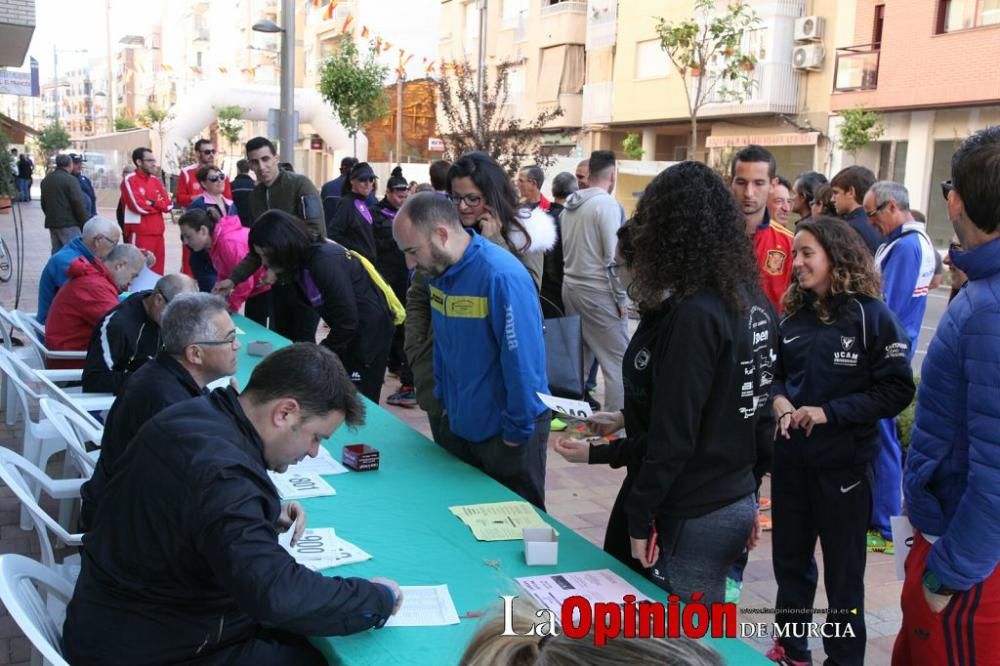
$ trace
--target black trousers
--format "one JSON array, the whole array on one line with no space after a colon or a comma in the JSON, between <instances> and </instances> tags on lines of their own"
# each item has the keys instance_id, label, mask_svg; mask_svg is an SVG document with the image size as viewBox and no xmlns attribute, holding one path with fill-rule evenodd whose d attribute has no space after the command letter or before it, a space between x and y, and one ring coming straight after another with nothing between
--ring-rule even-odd
<instances>
[{"instance_id":1,"label":"black trousers","mask_svg":"<svg viewBox=\"0 0 1000 666\"><path fill-rule=\"evenodd\" d=\"M268 320L270 316L271 308L271 301L270 292L265 292L250 297L245 301L244 310L245 316L255 322L263 326L268 326Z\"/></svg>"},{"instance_id":2,"label":"black trousers","mask_svg":"<svg viewBox=\"0 0 1000 666\"><path fill-rule=\"evenodd\" d=\"M271 329L294 342L316 342L316 331L320 318L319 314L297 293L297 287L293 284L275 284L269 292L271 299Z\"/></svg>"},{"instance_id":3,"label":"black trousers","mask_svg":"<svg viewBox=\"0 0 1000 666\"><path fill-rule=\"evenodd\" d=\"M864 662L866 635L864 616L864 577L866 561L866 535L872 508L872 469L870 464L832 469L817 469L782 465L780 453L776 453L772 469L773 567L778 588L775 608L788 611L813 608L818 576L814 554L817 537L822 548L828 608L836 610L826 615L826 623L841 623L840 635L847 631L844 625L850 624L855 637L823 638L828 664L861 666ZM800 637L783 637L779 639L791 659L811 662L807 636L800 633ZM812 622L812 613L778 612L774 621L779 625Z\"/></svg>"},{"instance_id":4,"label":"black trousers","mask_svg":"<svg viewBox=\"0 0 1000 666\"><path fill-rule=\"evenodd\" d=\"M412 386L414 382L413 373L408 364L404 347L405 338L404 325L395 326L395 330L388 358L388 368L398 374L401 385Z\"/></svg>"},{"instance_id":5,"label":"black trousers","mask_svg":"<svg viewBox=\"0 0 1000 666\"><path fill-rule=\"evenodd\" d=\"M547 444L551 422L551 411L545 410L536 420L533 434L526 444L519 446L507 446L499 434L484 441L472 442L452 433L446 414L441 418L437 443L463 461L481 470L544 512L545 483Z\"/></svg>"},{"instance_id":6,"label":"black trousers","mask_svg":"<svg viewBox=\"0 0 1000 666\"><path fill-rule=\"evenodd\" d=\"M325 666L327 662L323 654L304 637L278 630L259 628L255 636L250 640L213 652L207 661L214 664L228 664L234 666L255 666L263 664L280 664L290 666Z\"/></svg>"}]
</instances>

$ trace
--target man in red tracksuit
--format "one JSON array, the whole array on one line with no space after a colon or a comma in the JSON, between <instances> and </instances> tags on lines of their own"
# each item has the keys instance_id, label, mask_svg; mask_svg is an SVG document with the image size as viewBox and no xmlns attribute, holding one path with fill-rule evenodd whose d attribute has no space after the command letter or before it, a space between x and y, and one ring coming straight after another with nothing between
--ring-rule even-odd
<instances>
[{"instance_id":1,"label":"man in red tracksuit","mask_svg":"<svg viewBox=\"0 0 1000 666\"><path fill-rule=\"evenodd\" d=\"M186 209L191 205L192 201L203 194L203 190L196 176L199 169L204 166L210 165L214 166L216 150L212 142L207 139L199 139L194 146L196 162L181 169L178 177L175 200L177 206ZM182 273L193 277L193 273L190 267L190 250L186 245L182 245ZM233 200L229 177L224 175L224 196L228 199Z\"/></svg>"},{"instance_id":2,"label":"man in red tracksuit","mask_svg":"<svg viewBox=\"0 0 1000 666\"><path fill-rule=\"evenodd\" d=\"M752 240L760 274L762 290L780 315L782 310L781 299L789 284L792 268L792 247L794 235L779 224L771 224L767 207L771 186L777 182L775 159L769 151L757 145L751 145L742 149L734 156L731 169L732 189L746 220L747 234Z\"/></svg>"},{"instance_id":3,"label":"man in red tracksuit","mask_svg":"<svg viewBox=\"0 0 1000 666\"><path fill-rule=\"evenodd\" d=\"M128 244L118 244L104 260L80 257L71 263L66 272L69 280L56 294L48 313L45 331L45 346L52 351L85 351L97 324L109 311L118 305L120 292L125 291L144 266L144 258L135 246ZM85 361L49 361L49 367L82 368Z\"/></svg>"},{"instance_id":4,"label":"man in red tracksuit","mask_svg":"<svg viewBox=\"0 0 1000 666\"><path fill-rule=\"evenodd\" d=\"M171 209L170 199L157 173L156 159L149 148L136 148L131 155L137 170L123 179L121 186L121 196L124 203L125 241L154 254L156 259L155 264L151 267L154 272L164 275L165 257L164 233L165 229L163 214Z\"/></svg>"}]
</instances>

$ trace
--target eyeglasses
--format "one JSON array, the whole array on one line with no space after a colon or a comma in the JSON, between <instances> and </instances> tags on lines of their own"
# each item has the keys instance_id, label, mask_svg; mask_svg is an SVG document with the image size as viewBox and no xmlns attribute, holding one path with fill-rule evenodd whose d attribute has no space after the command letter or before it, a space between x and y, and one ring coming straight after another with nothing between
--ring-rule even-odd
<instances>
[{"instance_id":1,"label":"eyeglasses","mask_svg":"<svg viewBox=\"0 0 1000 666\"><path fill-rule=\"evenodd\" d=\"M889 201L886 201L881 204L871 211L865 211L868 218L873 218L877 215L888 205Z\"/></svg>"},{"instance_id":2,"label":"eyeglasses","mask_svg":"<svg viewBox=\"0 0 1000 666\"><path fill-rule=\"evenodd\" d=\"M609 276L614 279L618 279L619 277L618 270L620 265L616 262L611 262L606 266Z\"/></svg>"},{"instance_id":3,"label":"eyeglasses","mask_svg":"<svg viewBox=\"0 0 1000 666\"><path fill-rule=\"evenodd\" d=\"M197 341L191 342L188 346L194 345L209 346L219 346L228 345L234 348L237 341L237 333L233 330L225 339L213 341Z\"/></svg>"},{"instance_id":4,"label":"eyeglasses","mask_svg":"<svg viewBox=\"0 0 1000 666\"><path fill-rule=\"evenodd\" d=\"M221 174L217 174L219 175L210 176L206 177L206 181L215 183L224 180L225 177Z\"/></svg>"},{"instance_id":5,"label":"eyeglasses","mask_svg":"<svg viewBox=\"0 0 1000 666\"><path fill-rule=\"evenodd\" d=\"M205 150L200 150L201 154L206 155L212 155L216 154L217 151L214 149L209 149Z\"/></svg>"},{"instance_id":6,"label":"eyeglasses","mask_svg":"<svg viewBox=\"0 0 1000 666\"><path fill-rule=\"evenodd\" d=\"M947 200L950 192L954 190L954 186L951 179L941 181L941 186L942 196Z\"/></svg>"},{"instance_id":7,"label":"eyeglasses","mask_svg":"<svg viewBox=\"0 0 1000 666\"><path fill-rule=\"evenodd\" d=\"M464 201L468 207L473 207L477 206L482 202L483 198L481 195L471 194L466 195L450 194L449 198L457 207Z\"/></svg>"}]
</instances>

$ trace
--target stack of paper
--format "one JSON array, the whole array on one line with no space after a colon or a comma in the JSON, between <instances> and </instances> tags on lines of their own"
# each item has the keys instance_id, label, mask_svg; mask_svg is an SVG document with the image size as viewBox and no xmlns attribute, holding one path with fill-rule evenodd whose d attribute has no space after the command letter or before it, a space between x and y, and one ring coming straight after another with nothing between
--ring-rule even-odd
<instances>
[{"instance_id":1,"label":"stack of paper","mask_svg":"<svg viewBox=\"0 0 1000 666\"><path fill-rule=\"evenodd\" d=\"M279 536L279 543L301 564L315 571L327 568L360 562L371 559L370 555L356 546L336 536L334 528L307 528L293 547L291 543L292 529Z\"/></svg>"},{"instance_id":2,"label":"stack of paper","mask_svg":"<svg viewBox=\"0 0 1000 666\"><path fill-rule=\"evenodd\" d=\"M270 471L268 473L282 500L289 500L336 495L336 490L318 474L314 472L301 472L290 470L281 474Z\"/></svg>"},{"instance_id":3,"label":"stack of paper","mask_svg":"<svg viewBox=\"0 0 1000 666\"><path fill-rule=\"evenodd\" d=\"M523 527L549 527L530 504L523 501L510 501L497 503L469 505L449 507L450 511L472 529L474 536L480 541L519 540L523 538Z\"/></svg>"},{"instance_id":4,"label":"stack of paper","mask_svg":"<svg viewBox=\"0 0 1000 666\"><path fill-rule=\"evenodd\" d=\"M435 586L401 586L403 597L403 604L399 611L386 622L385 627L416 626L437 626L455 624L459 624L459 619L447 585L443 584Z\"/></svg>"},{"instance_id":5,"label":"stack of paper","mask_svg":"<svg viewBox=\"0 0 1000 666\"><path fill-rule=\"evenodd\" d=\"M307 457L297 464L291 467L289 471L304 472L310 472L322 475L331 475L347 473L350 471L332 456L325 447L320 446L318 455L314 458Z\"/></svg>"}]
</instances>

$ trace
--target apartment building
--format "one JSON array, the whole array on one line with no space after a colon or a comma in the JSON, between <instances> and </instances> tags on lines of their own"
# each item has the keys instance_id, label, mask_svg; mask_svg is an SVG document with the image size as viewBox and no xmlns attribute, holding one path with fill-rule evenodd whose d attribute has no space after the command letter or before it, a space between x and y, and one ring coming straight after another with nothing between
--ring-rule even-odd
<instances>
[{"instance_id":1,"label":"apartment building","mask_svg":"<svg viewBox=\"0 0 1000 666\"><path fill-rule=\"evenodd\" d=\"M485 63L492 82L498 64L510 63L506 112L513 117L530 120L541 112L561 108L564 114L547 124L541 140L554 155L578 154L583 122L583 95L586 67L587 2L559 0L492 0L485 3ZM440 61L461 63L474 71L477 67L480 37L480 0L441 0Z\"/></svg>"},{"instance_id":2,"label":"apartment building","mask_svg":"<svg viewBox=\"0 0 1000 666\"><path fill-rule=\"evenodd\" d=\"M853 27L849 40L836 43L834 83L831 104L834 111L863 107L881 112L886 132L877 142L858 151L857 161L876 169L879 175L903 182L910 192L911 205L928 213L928 230L938 247L947 246L952 234L938 183L950 177L950 158L961 141L976 130L1000 123L1000 71L994 64L1000 60L1000 0L859 0L848 3L841 10ZM849 156L840 156L843 162L850 162Z\"/></svg>"},{"instance_id":3,"label":"apartment building","mask_svg":"<svg viewBox=\"0 0 1000 666\"><path fill-rule=\"evenodd\" d=\"M24 63L36 23L35 0L0 0L0 67L20 67Z\"/></svg>"}]
</instances>

